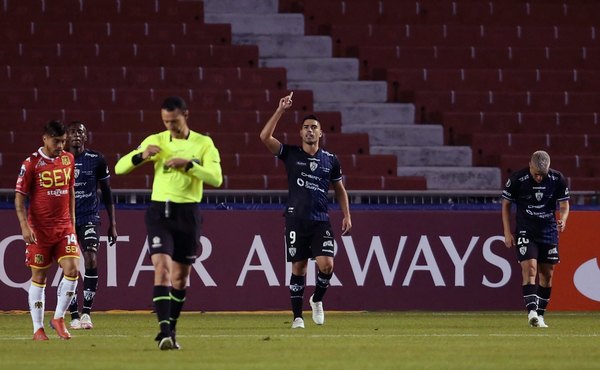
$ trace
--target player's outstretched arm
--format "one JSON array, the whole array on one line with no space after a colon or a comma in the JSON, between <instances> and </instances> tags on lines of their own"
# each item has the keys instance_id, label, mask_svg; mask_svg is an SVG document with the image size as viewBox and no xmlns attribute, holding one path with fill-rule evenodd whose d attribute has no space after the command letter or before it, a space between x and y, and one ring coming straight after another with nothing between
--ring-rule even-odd
<instances>
[{"instance_id":1,"label":"player's outstretched arm","mask_svg":"<svg viewBox=\"0 0 600 370\"><path fill-rule=\"evenodd\" d=\"M293 91L289 95L284 97L280 99L278 107L274 113L264 126L260 134L261 141L262 141L270 152L275 155L279 154L281 146L281 142L272 136L279 120L285 111L285 110L290 108L292 105L292 101Z\"/></svg>"}]
</instances>

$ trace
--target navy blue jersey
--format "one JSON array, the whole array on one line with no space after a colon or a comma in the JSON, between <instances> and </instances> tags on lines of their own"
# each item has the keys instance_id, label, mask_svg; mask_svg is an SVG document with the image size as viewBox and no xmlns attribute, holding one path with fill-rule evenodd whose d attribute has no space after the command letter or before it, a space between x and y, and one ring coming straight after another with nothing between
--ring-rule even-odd
<instances>
[{"instance_id":1,"label":"navy blue jersey","mask_svg":"<svg viewBox=\"0 0 600 370\"><path fill-rule=\"evenodd\" d=\"M90 223L96 224L100 224L99 207L99 200L97 195L98 185L98 181L110 178L108 166L104 157L101 153L87 149L80 154L75 157L75 185L74 185L76 204L76 225L78 226Z\"/></svg>"},{"instance_id":2,"label":"navy blue jersey","mask_svg":"<svg viewBox=\"0 0 600 370\"><path fill-rule=\"evenodd\" d=\"M525 231L532 240L542 243L558 244L558 234L555 213L557 209L557 202L569 199L569 191L564 176L560 172L550 169L548 173L539 184L535 181L530 173L529 168L525 168L512 174L505 186L502 197L516 204L516 229L518 235L520 231Z\"/></svg>"},{"instance_id":3,"label":"navy blue jersey","mask_svg":"<svg viewBox=\"0 0 600 370\"><path fill-rule=\"evenodd\" d=\"M313 156L307 153L299 146L282 145L278 157L285 163L288 179L288 186L289 190L285 216L301 219L321 221L328 221L328 191L331 183L341 181L342 174L339 162L336 155L320 149Z\"/></svg>"}]
</instances>

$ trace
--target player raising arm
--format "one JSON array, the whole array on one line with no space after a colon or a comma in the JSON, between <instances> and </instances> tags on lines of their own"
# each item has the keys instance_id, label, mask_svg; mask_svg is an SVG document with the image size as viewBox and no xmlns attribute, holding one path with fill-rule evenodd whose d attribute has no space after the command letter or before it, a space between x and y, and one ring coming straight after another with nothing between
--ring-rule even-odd
<instances>
[{"instance_id":1,"label":"player raising arm","mask_svg":"<svg viewBox=\"0 0 600 370\"><path fill-rule=\"evenodd\" d=\"M260 138L269 151L285 163L288 180L288 197L285 213L285 233L287 261L292 263L292 273L290 279L290 293L293 316L292 328L304 328L302 310L308 259L315 259L319 270L314 293L309 299L313 321L321 326L324 322L323 298L333 274L334 260L334 236L328 214L328 191L331 184L334 188L336 197L343 214L341 230L342 235L348 234L352 226L347 193L342 181L342 174L339 162L335 155L320 148L319 141L322 136L321 123L315 115L309 115L304 118L299 133L302 141L300 146L283 144L273 136L277 123L286 110L292 106L293 92L280 100L277 108L260 133Z\"/></svg>"}]
</instances>

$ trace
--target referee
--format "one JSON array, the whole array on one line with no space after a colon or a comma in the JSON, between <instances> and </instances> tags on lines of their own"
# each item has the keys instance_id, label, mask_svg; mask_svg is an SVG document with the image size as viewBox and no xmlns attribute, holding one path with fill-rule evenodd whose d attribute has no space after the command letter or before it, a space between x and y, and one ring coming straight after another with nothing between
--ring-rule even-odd
<instances>
[{"instance_id":1,"label":"referee","mask_svg":"<svg viewBox=\"0 0 600 370\"><path fill-rule=\"evenodd\" d=\"M176 324L185 300L187 278L196 259L202 221L197 205L202 199L203 186L205 182L217 188L223 183L219 152L210 138L189 129L187 122L188 110L185 101L179 97L167 97L161 107L161 118L167 130L146 137L139 147L121 158L115 166L115 173L119 175L126 174L148 161L154 164L154 176L151 201L145 217L151 258L155 272L153 298L154 306L160 328L156 339L159 349L164 350L180 348L175 339Z\"/></svg>"}]
</instances>

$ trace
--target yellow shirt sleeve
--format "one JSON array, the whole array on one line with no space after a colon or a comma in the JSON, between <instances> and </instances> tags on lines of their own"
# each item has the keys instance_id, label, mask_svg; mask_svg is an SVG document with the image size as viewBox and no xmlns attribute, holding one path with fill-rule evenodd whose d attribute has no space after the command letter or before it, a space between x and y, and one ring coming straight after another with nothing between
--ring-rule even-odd
<instances>
[{"instance_id":1,"label":"yellow shirt sleeve","mask_svg":"<svg viewBox=\"0 0 600 370\"><path fill-rule=\"evenodd\" d=\"M115 166L115 175L122 175L127 174L144 163L154 160L154 157L147 158L147 159L137 165L133 165L132 158L136 155L142 153L148 145L159 145L155 137L157 135L151 135L146 137L138 147L126 155L122 157L118 161Z\"/></svg>"}]
</instances>

